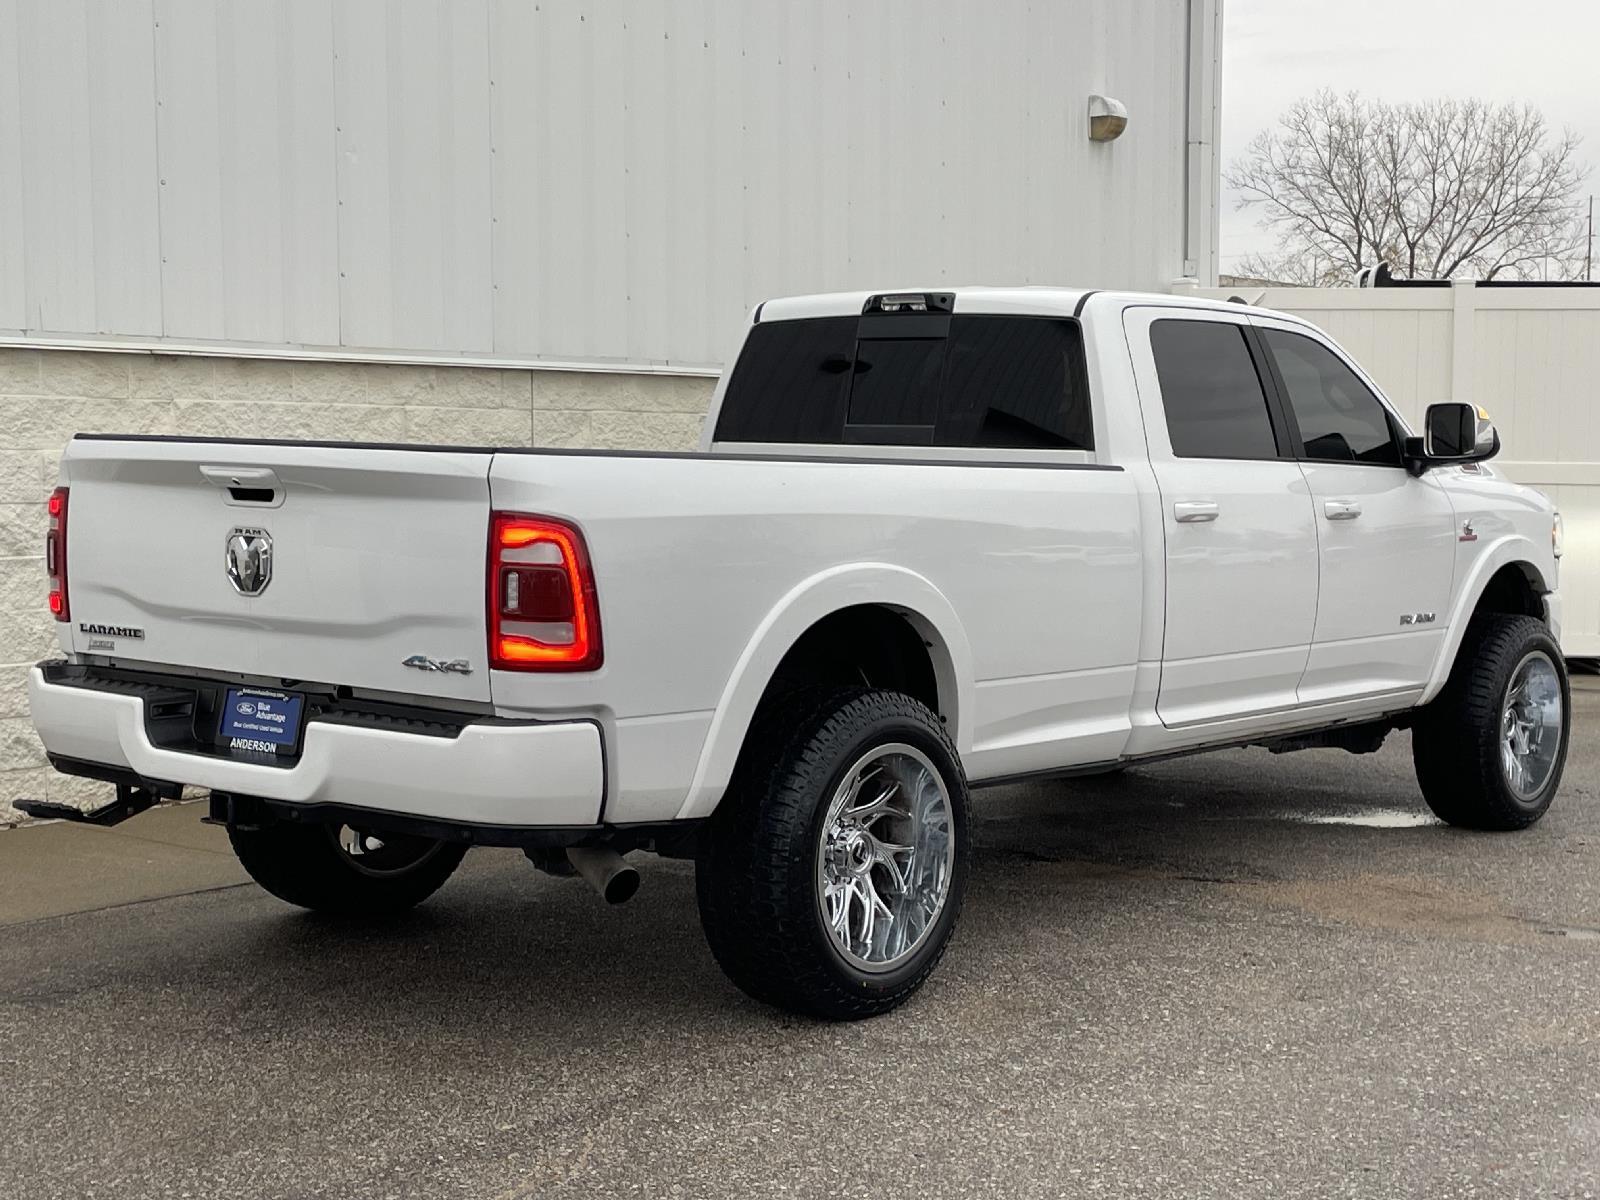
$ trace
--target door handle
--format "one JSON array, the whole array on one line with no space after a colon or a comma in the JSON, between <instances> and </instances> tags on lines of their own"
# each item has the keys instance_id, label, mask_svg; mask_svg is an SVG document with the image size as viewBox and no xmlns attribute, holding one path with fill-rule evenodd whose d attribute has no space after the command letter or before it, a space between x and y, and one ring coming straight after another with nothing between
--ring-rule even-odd
<instances>
[{"instance_id":1,"label":"door handle","mask_svg":"<svg viewBox=\"0 0 1600 1200\"><path fill-rule=\"evenodd\" d=\"M1334 521L1346 521L1358 518L1362 511L1360 504L1355 502L1335 500L1325 500L1324 505L1324 513L1327 520Z\"/></svg>"},{"instance_id":2,"label":"door handle","mask_svg":"<svg viewBox=\"0 0 1600 1200\"><path fill-rule=\"evenodd\" d=\"M1219 505L1212 501L1178 501L1173 504L1174 519L1180 523L1199 523L1215 521L1219 515Z\"/></svg>"}]
</instances>

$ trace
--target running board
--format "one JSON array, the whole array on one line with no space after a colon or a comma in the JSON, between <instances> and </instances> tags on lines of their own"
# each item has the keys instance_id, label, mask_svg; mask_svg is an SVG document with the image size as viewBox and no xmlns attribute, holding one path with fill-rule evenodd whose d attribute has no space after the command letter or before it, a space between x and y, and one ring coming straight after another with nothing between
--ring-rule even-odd
<instances>
[{"instance_id":1,"label":"running board","mask_svg":"<svg viewBox=\"0 0 1600 1200\"><path fill-rule=\"evenodd\" d=\"M1357 755L1377 752L1395 726L1391 721L1379 720L1331 727L1327 729L1258 740L1251 744L1262 746L1274 754L1279 754L1315 748L1338 748Z\"/></svg>"}]
</instances>

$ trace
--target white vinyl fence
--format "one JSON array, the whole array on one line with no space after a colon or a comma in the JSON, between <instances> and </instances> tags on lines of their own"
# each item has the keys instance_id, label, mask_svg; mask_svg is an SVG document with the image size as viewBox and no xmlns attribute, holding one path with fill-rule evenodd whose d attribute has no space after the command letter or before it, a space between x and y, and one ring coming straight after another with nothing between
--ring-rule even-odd
<instances>
[{"instance_id":1,"label":"white vinyl fence","mask_svg":"<svg viewBox=\"0 0 1600 1200\"><path fill-rule=\"evenodd\" d=\"M1200 294L1241 300L1304 317L1324 329L1365 367L1418 431L1425 406L1444 399L1475 403L1487 409L1499 429L1503 448L1494 465L1511 478L1545 491L1562 511L1566 534L1560 581L1563 604L1563 648L1569 656L1600 656L1600 287L1482 286L1461 280L1448 286L1363 289L1234 287L1202 290Z\"/></svg>"}]
</instances>

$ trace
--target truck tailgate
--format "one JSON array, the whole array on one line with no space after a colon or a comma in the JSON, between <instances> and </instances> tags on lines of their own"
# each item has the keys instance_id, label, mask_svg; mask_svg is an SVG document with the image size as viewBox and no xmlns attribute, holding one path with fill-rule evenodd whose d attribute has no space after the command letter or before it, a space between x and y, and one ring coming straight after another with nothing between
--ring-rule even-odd
<instances>
[{"instance_id":1,"label":"truck tailgate","mask_svg":"<svg viewBox=\"0 0 1600 1200\"><path fill-rule=\"evenodd\" d=\"M469 701L490 700L485 631L485 559L489 506L490 453L255 443L77 438L63 459L69 493L67 550L70 649L118 660ZM233 555L247 577L229 578L230 541L236 534L259 550L270 540L270 577L250 579L249 553ZM457 666L447 671L404 666L416 657Z\"/></svg>"}]
</instances>

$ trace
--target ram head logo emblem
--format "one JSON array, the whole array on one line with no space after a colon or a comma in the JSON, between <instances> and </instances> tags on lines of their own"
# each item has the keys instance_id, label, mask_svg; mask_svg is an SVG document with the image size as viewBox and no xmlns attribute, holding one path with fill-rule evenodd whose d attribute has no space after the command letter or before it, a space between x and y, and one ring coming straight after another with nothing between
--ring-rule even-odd
<instances>
[{"instance_id":1,"label":"ram head logo emblem","mask_svg":"<svg viewBox=\"0 0 1600 1200\"><path fill-rule=\"evenodd\" d=\"M272 538L266 530L257 528L234 528L228 535L226 546L225 568L227 576L236 591L243 596L258 596L266 589L272 578Z\"/></svg>"}]
</instances>

